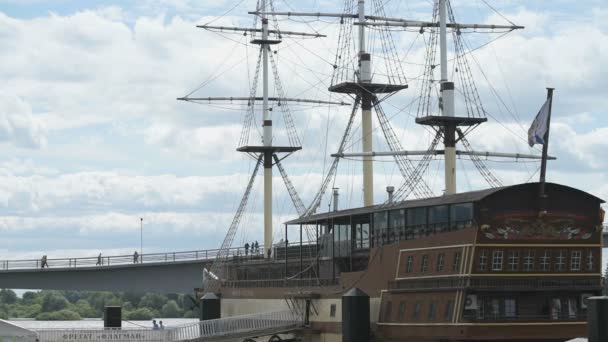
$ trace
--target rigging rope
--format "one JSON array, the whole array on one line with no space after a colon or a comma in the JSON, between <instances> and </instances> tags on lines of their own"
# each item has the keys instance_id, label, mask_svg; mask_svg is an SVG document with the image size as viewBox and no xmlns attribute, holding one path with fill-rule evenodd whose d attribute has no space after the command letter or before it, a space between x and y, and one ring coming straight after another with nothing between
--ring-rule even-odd
<instances>
[{"instance_id":1,"label":"rigging rope","mask_svg":"<svg viewBox=\"0 0 608 342\"><path fill-rule=\"evenodd\" d=\"M335 157L326 176L322 183L321 187L315 196L307 209L305 213L302 217L310 216L310 215L314 214L316 210L319 206L323 196L329 184L335 175L339 161L340 157ZM350 115L348 123L343 135L338 149L338 153L343 153L346 142L351 132L354 120L355 117L361 102L361 97L357 96L353 105L352 111Z\"/></svg>"},{"instance_id":2,"label":"rigging rope","mask_svg":"<svg viewBox=\"0 0 608 342\"><path fill-rule=\"evenodd\" d=\"M394 154L393 156L397 164L402 175L406 181L412 178L411 185L412 191L417 198L428 198L434 196L433 192L422 178L420 174L415 174L415 168L411 160L408 159L407 156ZM374 98L373 103L383 133L391 151L394 152L403 150L402 146L392 128L389 121L380 104L377 98Z\"/></svg>"},{"instance_id":3,"label":"rigging rope","mask_svg":"<svg viewBox=\"0 0 608 342\"><path fill-rule=\"evenodd\" d=\"M229 250L232 245L235 236L238 230L239 225L246 207L255 179L263 159L263 155L260 155L258 159L238 208L234 216L231 224L225 237L220 249L218 251L209 271L212 275L208 280L205 289L208 292L215 292L218 290L221 281L224 277L224 266L229 256ZM216 280L213 276L217 276Z\"/></svg>"}]
</instances>

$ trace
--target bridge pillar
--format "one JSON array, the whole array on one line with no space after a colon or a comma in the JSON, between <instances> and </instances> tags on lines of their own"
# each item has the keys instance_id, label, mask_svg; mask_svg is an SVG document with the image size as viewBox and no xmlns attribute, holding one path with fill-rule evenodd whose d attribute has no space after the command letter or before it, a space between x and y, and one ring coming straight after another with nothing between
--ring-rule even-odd
<instances>
[{"instance_id":1,"label":"bridge pillar","mask_svg":"<svg viewBox=\"0 0 608 342\"><path fill-rule=\"evenodd\" d=\"M342 342L370 342L370 297L364 292L356 287L346 292L342 297Z\"/></svg>"},{"instance_id":2,"label":"bridge pillar","mask_svg":"<svg viewBox=\"0 0 608 342\"><path fill-rule=\"evenodd\" d=\"M121 306L107 306L105 307L104 316L104 327L107 328L121 328L122 318Z\"/></svg>"},{"instance_id":3,"label":"bridge pillar","mask_svg":"<svg viewBox=\"0 0 608 342\"><path fill-rule=\"evenodd\" d=\"M588 342L601 342L608 341L608 296L601 296L599 297L592 297L588 298L588 309L587 313L588 333Z\"/></svg>"},{"instance_id":4,"label":"bridge pillar","mask_svg":"<svg viewBox=\"0 0 608 342\"><path fill-rule=\"evenodd\" d=\"M213 293L206 293L201 299L201 312L200 319L201 321L221 318L221 300L218 296Z\"/></svg>"}]
</instances>

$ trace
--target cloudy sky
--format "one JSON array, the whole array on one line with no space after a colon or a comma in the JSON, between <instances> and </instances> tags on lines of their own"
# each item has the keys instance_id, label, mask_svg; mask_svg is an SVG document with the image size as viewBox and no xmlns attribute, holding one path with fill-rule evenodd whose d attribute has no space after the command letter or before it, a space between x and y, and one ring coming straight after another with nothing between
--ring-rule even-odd
<instances>
[{"instance_id":1,"label":"cloudy sky","mask_svg":"<svg viewBox=\"0 0 608 342\"><path fill-rule=\"evenodd\" d=\"M241 107L198 105L174 100L195 90L193 96L247 96L255 70L256 46L246 44L248 36L210 33L194 27L201 24L251 26L254 19L245 13L255 8L255 1L145 0L122 1L114 0L0 0L0 259L73 256L130 253L140 245L140 217L144 218L144 252L195 250L217 247L225 235L255 162L236 152L244 112ZM471 33L465 37L473 49L469 63L490 122L469 135L475 149L505 152L539 153L526 145L525 131L545 99L545 86L555 87L550 153L559 159L549 165L548 180L583 189L599 197L608 198L607 150L608 146L608 80L608 10L601 0L580 2L504 0L491 2L497 13L480 0L453 1L455 14L461 22L507 24L507 19L527 29L507 34ZM323 39L286 39L274 52L286 96L326 100L343 99L327 92L336 56L338 24L330 20L319 21L280 20L280 27L329 35ZM304 149L283 162L305 202L313 197L341 137L349 109L345 107L292 107L292 111ZM424 45L420 34L394 32L393 36L403 69L411 87L386 101L384 107L405 149L426 149L432 137L414 123ZM361 204L359 161L342 161L335 185L341 189L343 207ZM505 185L537 179L538 163L486 161ZM235 244L261 239L261 189L257 184ZM384 1L391 16L430 20L430 1ZM376 162L376 202L384 201L384 186L401 184L399 172L388 159ZM276 0L277 10L341 11L341 1L311 0L304 7L297 1ZM295 214L279 178L275 177L275 230ZM466 191L487 186L467 160L459 160L459 190ZM426 181L438 194L442 191L441 160L433 160L426 175ZM357 123L347 146L354 152L360 148L360 131ZM377 150L387 150L376 121L373 138ZM283 140L281 116L276 112L277 141ZM258 142L259 115L249 141ZM382 78L382 61L374 66L377 79ZM379 52L379 40L370 39L370 46Z\"/></svg>"}]
</instances>

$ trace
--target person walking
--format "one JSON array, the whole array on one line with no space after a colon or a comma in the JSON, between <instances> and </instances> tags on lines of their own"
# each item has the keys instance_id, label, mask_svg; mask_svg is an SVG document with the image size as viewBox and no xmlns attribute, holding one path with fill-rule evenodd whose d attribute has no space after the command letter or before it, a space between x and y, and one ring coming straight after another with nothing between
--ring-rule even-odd
<instances>
[{"instance_id":1,"label":"person walking","mask_svg":"<svg viewBox=\"0 0 608 342\"><path fill-rule=\"evenodd\" d=\"M99 253L97 260L96 266L101 266L102 264L102 253Z\"/></svg>"},{"instance_id":2,"label":"person walking","mask_svg":"<svg viewBox=\"0 0 608 342\"><path fill-rule=\"evenodd\" d=\"M158 324L157 325L156 320L151 321L153 322L153 330L159 330L160 328Z\"/></svg>"},{"instance_id":3,"label":"person walking","mask_svg":"<svg viewBox=\"0 0 608 342\"><path fill-rule=\"evenodd\" d=\"M45 265L48 269L47 255L43 255L41 259L41 268L45 268Z\"/></svg>"},{"instance_id":4,"label":"person walking","mask_svg":"<svg viewBox=\"0 0 608 342\"><path fill-rule=\"evenodd\" d=\"M249 248L250 247L248 242L246 242L244 246L245 250L245 256L248 256Z\"/></svg>"},{"instance_id":5,"label":"person walking","mask_svg":"<svg viewBox=\"0 0 608 342\"><path fill-rule=\"evenodd\" d=\"M165 327L164 326L162 321L160 321L159 324L159 328L160 330L164 330Z\"/></svg>"},{"instance_id":6,"label":"person walking","mask_svg":"<svg viewBox=\"0 0 608 342\"><path fill-rule=\"evenodd\" d=\"M257 240L255 242L255 253L258 254L259 254L259 244Z\"/></svg>"},{"instance_id":7,"label":"person walking","mask_svg":"<svg viewBox=\"0 0 608 342\"><path fill-rule=\"evenodd\" d=\"M137 251L135 251L133 255L133 263L138 263L139 261L139 255Z\"/></svg>"}]
</instances>

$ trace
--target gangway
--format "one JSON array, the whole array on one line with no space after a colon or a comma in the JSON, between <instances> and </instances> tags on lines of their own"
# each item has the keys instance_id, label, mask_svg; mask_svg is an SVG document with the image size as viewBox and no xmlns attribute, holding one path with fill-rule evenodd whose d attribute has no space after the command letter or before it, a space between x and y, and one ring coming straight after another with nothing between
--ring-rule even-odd
<instances>
[{"instance_id":1,"label":"gangway","mask_svg":"<svg viewBox=\"0 0 608 342\"><path fill-rule=\"evenodd\" d=\"M251 338L291 332L303 328L304 324L303 316L290 310L272 312L260 313L203 321L196 323L179 326L169 331L169 341L186 341L190 342L232 340Z\"/></svg>"},{"instance_id":2,"label":"gangway","mask_svg":"<svg viewBox=\"0 0 608 342\"><path fill-rule=\"evenodd\" d=\"M277 311L273 312L260 313L209 320L171 327L164 330L156 330L137 328L60 329L36 329L32 330L37 334L37 342L64 342L68 340L78 341L85 340L100 342L120 341L127 342L189 342L239 340L293 332L303 327L303 317L290 311Z\"/></svg>"}]
</instances>

